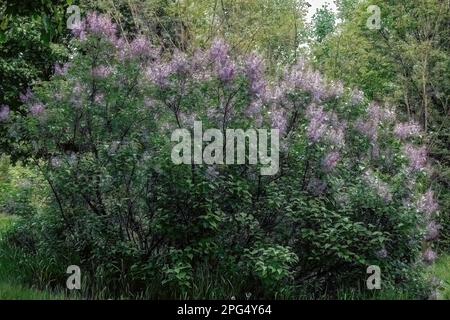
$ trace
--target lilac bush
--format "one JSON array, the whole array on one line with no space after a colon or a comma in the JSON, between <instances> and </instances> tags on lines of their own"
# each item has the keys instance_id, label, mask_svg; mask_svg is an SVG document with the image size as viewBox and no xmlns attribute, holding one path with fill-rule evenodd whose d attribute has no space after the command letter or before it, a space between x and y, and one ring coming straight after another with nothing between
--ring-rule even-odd
<instances>
[{"instance_id":1,"label":"lilac bush","mask_svg":"<svg viewBox=\"0 0 450 320\"><path fill-rule=\"evenodd\" d=\"M220 276L233 288L222 288L221 297L238 296L250 291L257 297L285 296L292 297L306 291L311 294L334 293L339 289L365 283L365 271L368 265L380 265L386 285L411 283L413 270L434 260L433 241L439 237L439 227L433 220L439 210L430 187L429 174L432 169L428 162L426 148L421 145L420 128L412 123L397 123L391 107L366 100L363 92L326 79L302 60L276 74L268 74L263 60L256 52L242 58L219 38L209 48L196 50L192 54L160 48L141 36L130 39L120 35L117 28L106 16L92 13L74 31L75 55L70 63L56 66L53 79L23 94L21 98L30 114L21 120L23 139L32 151L37 165L49 184L53 201L44 217L36 217L46 235L32 232L37 237L35 251L67 264L80 264L89 274L93 287L107 287L112 296L125 287L132 294L146 293L149 287L156 288L150 297L171 297L184 293L197 298L194 284L200 281L217 281ZM280 169L276 176L261 176L256 165L174 165L170 159L172 130L179 128L191 130L195 120L203 122L204 127L220 129L224 134L227 128L279 128L281 140ZM2 108L0 120L8 113Z\"/></svg>"}]
</instances>

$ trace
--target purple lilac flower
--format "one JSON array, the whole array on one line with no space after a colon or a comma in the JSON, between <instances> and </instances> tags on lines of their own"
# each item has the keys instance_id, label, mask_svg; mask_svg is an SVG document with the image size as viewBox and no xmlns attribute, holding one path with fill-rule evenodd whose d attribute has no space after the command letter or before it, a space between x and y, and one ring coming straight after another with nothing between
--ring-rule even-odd
<instances>
[{"instance_id":1,"label":"purple lilac flower","mask_svg":"<svg viewBox=\"0 0 450 320\"><path fill-rule=\"evenodd\" d=\"M219 78L222 82L227 83L233 80L236 74L236 66L234 62L232 61L226 61L228 62L222 64L218 66L217 70L219 77Z\"/></svg>"},{"instance_id":2,"label":"purple lilac flower","mask_svg":"<svg viewBox=\"0 0 450 320\"><path fill-rule=\"evenodd\" d=\"M427 158L427 150L425 146L421 147L417 147L417 148L410 144L408 144L403 147L403 151L406 156L409 160L409 169L414 172L420 171L426 168L428 156Z\"/></svg>"},{"instance_id":3,"label":"purple lilac flower","mask_svg":"<svg viewBox=\"0 0 450 320\"><path fill-rule=\"evenodd\" d=\"M364 98L364 92L359 90L360 89L355 89L352 91L351 100L352 105L357 105L363 102Z\"/></svg>"},{"instance_id":4,"label":"purple lilac flower","mask_svg":"<svg viewBox=\"0 0 450 320\"><path fill-rule=\"evenodd\" d=\"M105 37L111 40L114 40L117 31L116 26L111 20L108 16L101 14L94 13L88 14L86 21L86 31L91 34L98 36Z\"/></svg>"},{"instance_id":5,"label":"purple lilac flower","mask_svg":"<svg viewBox=\"0 0 450 320\"><path fill-rule=\"evenodd\" d=\"M403 140L411 137L415 137L421 134L422 131L420 125L415 122L411 121L411 122L404 123L400 123L395 126L394 132L395 134L398 138Z\"/></svg>"},{"instance_id":6,"label":"purple lilac flower","mask_svg":"<svg viewBox=\"0 0 450 320\"><path fill-rule=\"evenodd\" d=\"M333 171L339 162L341 157L339 152L336 151L332 151L326 155L322 162L323 167L325 171L329 172Z\"/></svg>"},{"instance_id":7,"label":"purple lilac flower","mask_svg":"<svg viewBox=\"0 0 450 320\"><path fill-rule=\"evenodd\" d=\"M260 100L256 100L252 101L245 111L245 115L248 117L251 117L261 114L262 106L262 101Z\"/></svg>"},{"instance_id":8,"label":"purple lilac flower","mask_svg":"<svg viewBox=\"0 0 450 320\"><path fill-rule=\"evenodd\" d=\"M233 80L237 72L236 64L232 60L229 55L229 48L227 44L221 39L215 40L210 49L210 56L215 66L216 71L220 80L225 83L227 83Z\"/></svg>"},{"instance_id":9,"label":"purple lilac flower","mask_svg":"<svg viewBox=\"0 0 450 320\"><path fill-rule=\"evenodd\" d=\"M420 212L424 213L429 216L431 216L431 215L439 210L439 206L434 196L434 192L430 189L424 194L422 196L419 200L417 204L417 208Z\"/></svg>"},{"instance_id":10,"label":"purple lilac flower","mask_svg":"<svg viewBox=\"0 0 450 320\"><path fill-rule=\"evenodd\" d=\"M330 98L337 98L337 99L343 96L344 92L344 86L342 82L340 82L342 81L332 82L328 89L328 94Z\"/></svg>"},{"instance_id":11,"label":"purple lilac flower","mask_svg":"<svg viewBox=\"0 0 450 320\"><path fill-rule=\"evenodd\" d=\"M73 25L71 31L73 35L81 41L85 41L86 39L86 25L85 21L80 21Z\"/></svg>"},{"instance_id":12,"label":"purple lilac flower","mask_svg":"<svg viewBox=\"0 0 450 320\"><path fill-rule=\"evenodd\" d=\"M377 258L382 259L386 259L388 257L388 253L386 249L384 248L383 248L376 252L376 254Z\"/></svg>"},{"instance_id":13,"label":"purple lilac flower","mask_svg":"<svg viewBox=\"0 0 450 320\"><path fill-rule=\"evenodd\" d=\"M213 62L217 65L225 64L229 59L229 46L225 43L223 39L216 39L213 43L210 49L210 56Z\"/></svg>"},{"instance_id":14,"label":"purple lilac flower","mask_svg":"<svg viewBox=\"0 0 450 320\"><path fill-rule=\"evenodd\" d=\"M147 69L146 74L147 78L153 83L160 87L161 88L168 86L169 82L169 77L172 73L172 70L169 64L166 63L161 61L156 61Z\"/></svg>"},{"instance_id":15,"label":"purple lilac flower","mask_svg":"<svg viewBox=\"0 0 450 320\"><path fill-rule=\"evenodd\" d=\"M432 241L436 240L439 236L440 230L442 227L442 226L438 224L434 221L432 221L428 223L426 230L425 240L428 241Z\"/></svg>"},{"instance_id":16,"label":"purple lilac flower","mask_svg":"<svg viewBox=\"0 0 450 320\"><path fill-rule=\"evenodd\" d=\"M179 114L178 116L181 122L181 124L185 126L186 127L193 127L194 125L195 119L196 121L197 116L195 113L189 114L187 114L183 112L179 112Z\"/></svg>"},{"instance_id":17,"label":"purple lilac flower","mask_svg":"<svg viewBox=\"0 0 450 320\"><path fill-rule=\"evenodd\" d=\"M55 64L54 69L54 73L55 75L60 76L66 75L69 69L70 65L70 63L66 63L62 64Z\"/></svg>"},{"instance_id":18,"label":"purple lilac flower","mask_svg":"<svg viewBox=\"0 0 450 320\"><path fill-rule=\"evenodd\" d=\"M45 106L41 103L34 103L30 108L30 112L33 117L38 117L44 113L45 111Z\"/></svg>"},{"instance_id":19,"label":"purple lilac flower","mask_svg":"<svg viewBox=\"0 0 450 320\"><path fill-rule=\"evenodd\" d=\"M178 50L176 50L173 55L170 64L169 69L170 67L171 72L179 74L184 74L188 72L189 70L189 63L187 59L186 54Z\"/></svg>"},{"instance_id":20,"label":"purple lilac flower","mask_svg":"<svg viewBox=\"0 0 450 320\"><path fill-rule=\"evenodd\" d=\"M319 196L324 194L327 188L327 184L323 181L319 179L315 178L312 178L309 182L307 188L307 190L316 196Z\"/></svg>"},{"instance_id":21,"label":"purple lilac flower","mask_svg":"<svg viewBox=\"0 0 450 320\"><path fill-rule=\"evenodd\" d=\"M355 124L356 130L357 130L368 138L373 142L376 142L378 138L378 126L376 122L372 120L367 120L367 121L360 119L358 119Z\"/></svg>"},{"instance_id":22,"label":"purple lilac flower","mask_svg":"<svg viewBox=\"0 0 450 320\"><path fill-rule=\"evenodd\" d=\"M9 118L10 113L10 109L8 105L1 105L0 108L0 122L6 122Z\"/></svg>"},{"instance_id":23,"label":"purple lilac flower","mask_svg":"<svg viewBox=\"0 0 450 320\"><path fill-rule=\"evenodd\" d=\"M19 96L22 103L27 104L31 102L33 100L34 96L34 95L30 88L27 88L26 92L23 95L22 92Z\"/></svg>"},{"instance_id":24,"label":"purple lilac flower","mask_svg":"<svg viewBox=\"0 0 450 320\"><path fill-rule=\"evenodd\" d=\"M97 104L102 104L104 101L105 95L102 93L97 93L94 98L94 102Z\"/></svg>"},{"instance_id":25,"label":"purple lilac flower","mask_svg":"<svg viewBox=\"0 0 450 320\"><path fill-rule=\"evenodd\" d=\"M279 130L280 136L282 136L286 133L287 127L287 121L286 116L283 110L279 109L272 109L270 116L272 124L273 127Z\"/></svg>"},{"instance_id":26,"label":"purple lilac flower","mask_svg":"<svg viewBox=\"0 0 450 320\"><path fill-rule=\"evenodd\" d=\"M148 40L146 37L142 36L137 36L130 44L129 53L131 58L140 57L155 57L157 53L156 51L157 51Z\"/></svg>"},{"instance_id":27,"label":"purple lilac flower","mask_svg":"<svg viewBox=\"0 0 450 320\"><path fill-rule=\"evenodd\" d=\"M93 77L98 79L102 79L106 78L111 75L112 71L112 70L109 66L105 66L101 65L101 66L94 67L92 70L92 75Z\"/></svg>"},{"instance_id":28,"label":"purple lilac flower","mask_svg":"<svg viewBox=\"0 0 450 320\"><path fill-rule=\"evenodd\" d=\"M306 116L309 120L307 131L308 138L314 143L318 142L322 137L325 133L327 129L327 123L326 125L327 118L327 114L323 110L323 106L317 107L312 103L307 109Z\"/></svg>"},{"instance_id":29,"label":"purple lilac flower","mask_svg":"<svg viewBox=\"0 0 450 320\"><path fill-rule=\"evenodd\" d=\"M377 195L381 198L387 203L391 202L392 200L392 196L389 185L380 179L375 175L373 171L369 170L367 170L364 175L363 178L366 183L375 191Z\"/></svg>"},{"instance_id":30,"label":"purple lilac flower","mask_svg":"<svg viewBox=\"0 0 450 320\"><path fill-rule=\"evenodd\" d=\"M251 54L247 59L245 65L245 72L247 76L250 81L250 90L252 94L257 97L263 97L265 94L266 86L266 82L264 78L264 60L259 56L255 54Z\"/></svg>"},{"instance_id":31,"label":"purple lilac flower","mask_svg":"<svg viewBox=\"0 0 450 320\"><path fill-rule=\"evenodd\" d=\"M430 248L427 248L423 254L423 261L428 264L431 264L435 262L437 258L437 254Z\"/></svg>"}]
</instances>

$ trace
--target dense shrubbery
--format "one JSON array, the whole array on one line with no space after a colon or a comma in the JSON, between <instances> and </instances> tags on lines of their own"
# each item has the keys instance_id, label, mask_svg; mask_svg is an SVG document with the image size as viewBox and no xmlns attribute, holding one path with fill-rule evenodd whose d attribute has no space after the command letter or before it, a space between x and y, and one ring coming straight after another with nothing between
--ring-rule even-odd
<instances>
[{"instance_id":1,"label":"dense shrubbery","mask_svg":"<svg viewBox=\"0 0 450 320\"><path fill-rule=\"evenodd\" d=\"M28 147L50 188L53 200L44 213L27 218L9 234L9 244L25 250L23 266L34 265L41 282L65 285L65 267L74 264L80 265L84 276L83 288L87 294L100 292L106 296L228 298L233 295L243 299L248 292L254 297L303 297L334 296L338 291L365 286L367 265L381 266L384 286L407 287L418 296L426 295L426 285L416 271L436 258L431 244L440 227L432 222L438 209L429 186L426 148L420 147L421 133L413 123L396 124L394 112L388 107L366 101L362 92L344 88L339 82L329 83L302 60L277 75L266 75L263 61L255 54L245 57L234 56L225 43L217 39L209 50L199 50L192 56L155 47L144 38L126 39L117 36L115 26L104 16L92 14L76 29L75 54L69 64L58 66L52 79L21 96L29 117L16 119L9 131L29 142ZM261 176L257 165L174 165L171 160L171 132L177 128L191 128L195 119L203 121L204 128L278 128L281 134L280 170L276 176Z\"/></svg>"},{"instance_id":2,"label":"dense shrubbery","mask_svg":"<svg viewBox=\"0 0 450 320\"><path fill-rule=\"evenodd\" d=\"M33 170L24 167L20 165L11 165L9 157L3 155L0 159L0 212L6 214L22 216L31 216L40 208L45 205L45 195L46 197L45 185L38 173Z\"/></svg>"}]
</instances>

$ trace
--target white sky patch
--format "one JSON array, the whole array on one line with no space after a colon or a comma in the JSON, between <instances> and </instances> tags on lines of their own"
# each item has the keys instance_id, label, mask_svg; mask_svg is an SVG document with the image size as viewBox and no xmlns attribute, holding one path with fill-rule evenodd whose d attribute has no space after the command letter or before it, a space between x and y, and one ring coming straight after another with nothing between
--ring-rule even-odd
<instances>
[{"instance_id":1,"label":"white sky patch","mask_svg":"<svg viewBox=\"0 0 450 320\"><path fill-rule=\"evenodd\" d=\"M335 11L337 10L336 6L333 0L305 0L311 5L308 9L308 12L306 18L307 22L311 22L311 20L317 9L321 8L324 4L328 3L330 8L334 10Z\"/></svg>"}]
</instances>

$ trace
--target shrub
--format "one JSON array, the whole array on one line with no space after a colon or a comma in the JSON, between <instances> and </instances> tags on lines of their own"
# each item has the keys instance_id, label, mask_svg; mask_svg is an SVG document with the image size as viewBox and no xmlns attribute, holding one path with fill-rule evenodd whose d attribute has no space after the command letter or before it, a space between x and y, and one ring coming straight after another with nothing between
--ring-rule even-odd
<instances>
[{"instance_id":1,"label":"shrub","mask_svg":"<svg viewBox=\"0 0 450 320\"><path fill-rule=\"evenodd\" d=\"M251 292L256 297L298 297L302 295L332 297L341 290L357 288L365 284L367 265L381 266L383 281L400 286L419 285L420 279L407 276L422 267L421 254L426 225L431 223L438 209L429 186L429 168L419 132L393 134L408 127L397 128L392 109L366 100L362 92L345 88L341 83L329 82L302 61L285 68L281 74L270 75L265 72L263 60L256 54L245 57L236 56L222 40L215 41L211 48L190 54L164 51L138 35L135 39L119 38L115 27L106 16L92 14L75 31L74 58L69 64L59 67L51 81L42 83L22 97L30 116L18 120L16 126L20 127L39 168L49 185L53 200L43 216L25 221L21 228L31 239L34 254L58 263L60 271L50 267L56 280L69 264L79 264L87 279L86 292L105 292L106 296L193 297L203 277L226 279L237 298ZM202 120L204 128L277 128L281 135L280 170L275 176L261 176L259 166L245 164L239 165L174 165L171 160L171 132L178 127L192 130L193 120ZM424 259L429 263L435 258L431 243L427 241ZM12 244L25 248L19 232L9 238ZM229 298L225 285L222 293L214 293L214 297Z\"/></svg>"}]
</instances>

